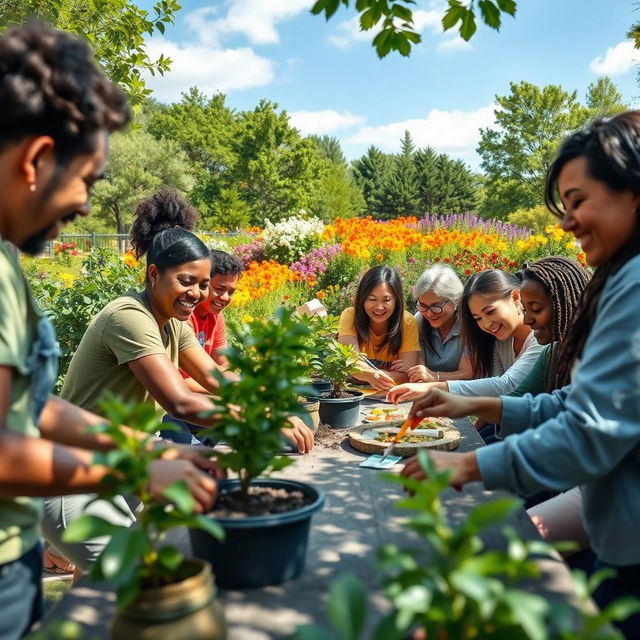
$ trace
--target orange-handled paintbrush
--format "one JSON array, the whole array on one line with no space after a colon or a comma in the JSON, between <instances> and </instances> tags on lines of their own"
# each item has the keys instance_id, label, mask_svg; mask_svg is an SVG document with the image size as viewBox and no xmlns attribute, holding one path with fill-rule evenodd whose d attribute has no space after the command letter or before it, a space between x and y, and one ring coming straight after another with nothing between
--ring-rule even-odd
<instances>
[{"instance_id":1,"label":"orange-handled paintbrush","mask_svg":"<svg viewBox=\"0 0 640 640\"><path fill-rule=\"evenodd\" d=\"M398 432L394 437L389 445L385 450L379 464L380 464L392 453L393 449L409 429L414 430L423 419L415 416L411 418L407 418L401 426Z\"/></svg>"}]
</instances>

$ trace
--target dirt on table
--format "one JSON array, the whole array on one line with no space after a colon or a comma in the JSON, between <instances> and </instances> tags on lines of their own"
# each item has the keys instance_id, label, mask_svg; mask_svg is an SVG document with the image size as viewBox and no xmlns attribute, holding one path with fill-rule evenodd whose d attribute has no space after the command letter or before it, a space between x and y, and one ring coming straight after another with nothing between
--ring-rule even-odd
<instances>
[{"instance_id":1,"label":"dirt on table","mask_svg":"<svg viewBox=\"0 0 640 640\"><path fill-rule=\"evenodd\" d=\"M337 450L341 449L341 444L347 436L345 430L339 429L334 429L326 424L320 424L314 433L314 445Z\"/></svg>"},{"instance_id":2,"label":"dirt on table","mask_svg":"<svg viewBox=\"0 0 640 640\"><path fill-rule=\"evenodd\" d=\"M249 516L269 515L291 511L301 508L312 502L312 498L297 490L278 489L271 487L255 486L250 488L246 510L242 501L240 490L220 494L215 509L209 514L215 517L236 518L243 518Z\"/></svg>"}]
</instances>

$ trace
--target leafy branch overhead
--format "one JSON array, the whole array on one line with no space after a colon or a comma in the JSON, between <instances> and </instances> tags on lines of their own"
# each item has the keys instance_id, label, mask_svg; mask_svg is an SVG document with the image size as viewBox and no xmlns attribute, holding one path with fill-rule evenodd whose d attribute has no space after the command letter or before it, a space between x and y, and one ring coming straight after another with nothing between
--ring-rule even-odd
<instances>
[{"instance_id":1,"label":"leafy branch overhead","mask_svg":"<svg viewBox=\"0 0 640 640\"><path fill-rule=\"evenodd\" d=\"M80 36L89 41L99 62L110 79L118 84L128 95L133 105L140 105L150 96L151 90L146 87L142 76L144 72L163 75L170 68L171 60L162 54L155 60L151 59L146 49L145 38L155 33L164 34L166 25L173 24L176 12L182 7L176 0L157 0L149 11L141 9L138 5L130 0L7 0L0 3L0 30L12 24L18 24L32 17L37 17L59 28Z\"/></svg>"},{"instance_id":2,"label":"leafy branch overhead","mask_svg":"<svg viewBox=\"0 0 640 640\"><path fill-rule=\"evenodd\" d=\"M383 58L394 50L405 56L410 56L412 45L421 43L421 35L415 30L414 15L411 5L415 5L414 0L400 0L396 2L385 0L348 0L317 0L311 10L313 14L324 14L327 20L335 14L341 4L348 8L352 3L358 13L361 30L366 32L377 27L378 30L372 41L379 57ZM448 0L448 6L442 18L442 25L444 31L457 27L461 37L467 42L477 30L476 15L489 27L499 30L502 23L502 13L514 17L516 12L516 2L512 0L471 0L465 3L458 0Z\"/></svg>"}]
</instances>

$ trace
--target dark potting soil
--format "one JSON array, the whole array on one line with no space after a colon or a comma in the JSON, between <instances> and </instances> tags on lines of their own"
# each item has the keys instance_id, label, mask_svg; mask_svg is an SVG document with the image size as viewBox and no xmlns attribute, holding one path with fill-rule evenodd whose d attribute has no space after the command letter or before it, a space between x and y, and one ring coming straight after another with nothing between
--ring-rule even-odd
<instances>
[{"instance_id":1,"label":"dark potting soil","mask_svg":"<svg viewBox=\"0 0 640 640\"><path fill-rule=\"evenodd\" d=\"M242 518L249 516L261 516L287 512L304 507L312 502L312 498L296 490L292 491L270 487L255 486L250 488L246 510L243 504L240 490L220 494L215 509L209 514L215 517Z\"/></svg>"},{"instance_id":2,"label":"dark potting soil","mask_svg":"<svg viewBox=\"0 0 640 640\"><path fill-rule=\"evenodd\" d=\"M338 429L334 429L326 424L320 424L314 433L314 445L337 450L341 448L341 444L345 437L345 431Z\"/></svg>"},{"instance_id":3,"label":"dark potting soil","mask_svg":"<svg viewBox=\"0 0 640 640\"><path fill-rule=\"evenodd\" d=\"M353 394L346 391L339 391L334 393L333 391L326 391L321 393L321 397L326 399L331 398L341 399L344 398L353 398L355 399Z\"/></svg>"}]
</instances>

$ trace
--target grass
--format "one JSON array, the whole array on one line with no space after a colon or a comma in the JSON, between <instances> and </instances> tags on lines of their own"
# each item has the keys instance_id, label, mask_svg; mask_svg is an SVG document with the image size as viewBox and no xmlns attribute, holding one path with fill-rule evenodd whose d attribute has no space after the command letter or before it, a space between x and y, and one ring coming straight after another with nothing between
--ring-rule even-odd
<instances>
[{"instance_id":1,"label":"grass","mask_svg":"<svg viewBox=\"0 0 640 640\"><path fill-rule=\"evenodd\" d=\"M67 592L71 585L71 580L66 580L57 579L53 580L48 580L43 583L43 592L45 608L48 609L61 599L63 595Z\"/></svg>"}]
</instances>

